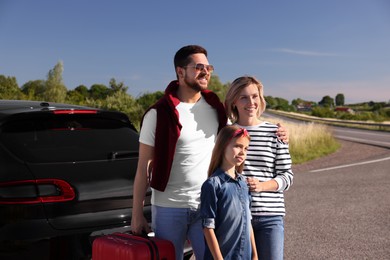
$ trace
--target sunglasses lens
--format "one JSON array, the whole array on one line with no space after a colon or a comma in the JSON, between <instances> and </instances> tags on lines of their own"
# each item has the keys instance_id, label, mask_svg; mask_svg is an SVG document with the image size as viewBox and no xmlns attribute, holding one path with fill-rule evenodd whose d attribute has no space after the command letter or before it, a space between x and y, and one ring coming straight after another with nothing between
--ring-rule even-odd
<instances>
[{"instance_id":1,"label":"sunglasses lens","mask_svg":"<svg viewBox=\"0 0 390 260\"><path fill-rule=\"evenodd\" d=\"M204 68L205 67L204 64L199 63L195 65L195 69L198 71L202 71Z\"/></svg>"},{"instance_id":2,"label":"sunglasses lens","mask_svg":"<svg viewBox=\"0 0 390 260\"><path fill-rule=\"evenodd\" d=\"M206 69L209 73L210 71L210 73L214 71L214 67L211 65L206 65L201 63L197 63L196 65L195 63L194 69L195 67L196 71L200 71L199 72L204 70Z\"/></svg>"}]
</instances>

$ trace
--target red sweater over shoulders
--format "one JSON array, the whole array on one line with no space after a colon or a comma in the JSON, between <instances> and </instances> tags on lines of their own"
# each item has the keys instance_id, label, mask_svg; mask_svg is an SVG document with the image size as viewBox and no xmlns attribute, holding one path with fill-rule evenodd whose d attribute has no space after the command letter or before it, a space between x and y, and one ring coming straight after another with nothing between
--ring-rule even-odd
<instances>
[{"instance_id":1,"label":"red sweater over shoulders","mask_svg":"<svg viewBox=\"0 0 390 260\"><path fill-rule=\"evenodd\" d=\"M180 102L177 96L177 92L179 85L177 80L173 80L166 89L164 96L160 99L146 111L144 115L151 109L156 109L157 113L157 119L154 150L153 167L151 182L151 187L160 191L164 191L168 182L178 139L179 138L182 126L179 121L179 115L176 107ZM218 132L226 125L227 119L223 105L216 94L209 90L201 91L202 96L210 106L216 109L218 116Z\"/></svg>"}]
</instances>

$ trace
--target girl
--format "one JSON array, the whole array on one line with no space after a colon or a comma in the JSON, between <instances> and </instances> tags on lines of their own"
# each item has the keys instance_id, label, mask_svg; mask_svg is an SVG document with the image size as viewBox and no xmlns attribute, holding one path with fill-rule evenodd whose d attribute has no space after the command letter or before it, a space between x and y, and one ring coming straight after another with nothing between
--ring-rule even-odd
<instances>
[{"instance_id":1,"label":"girl","mask_svg":"<svg viewBox=\"0 0 390 260\"><path fill-rule=\"evenodd\" d=\"M209 178L203 183L201 191L201 212L204 234L208 248L206 248L204 259L257 259L257 255L251 223L250 202L249 190L245 179L241 174L246 156L250 138L246 130L235 126L225 126L218 135L215 146L213 150L208 173Z\"/></svg>"},{"instance_id":2,"label":"girl","mask_svg":"<svg viewBox=\"0 0 390 260\"><path fill-rule=\"evenodd\" d=\"M248 185L251 192L252 201L251 206L253 228L259 259L268 260L268 259L279 260L283 260L284 236L284 224L285 208L283 192L289 188L293 182L293 173L291 169L291 160L288 145L278 140L276 133L277 125L260 120L261 115L265 109L266 105L263 93L263 86L255 77L245 76L233 81L227 93L225 101L225 106L229 120L238 126L247 129L251 137L243 173L247 178Z\"/></svg>"}]
</instances>

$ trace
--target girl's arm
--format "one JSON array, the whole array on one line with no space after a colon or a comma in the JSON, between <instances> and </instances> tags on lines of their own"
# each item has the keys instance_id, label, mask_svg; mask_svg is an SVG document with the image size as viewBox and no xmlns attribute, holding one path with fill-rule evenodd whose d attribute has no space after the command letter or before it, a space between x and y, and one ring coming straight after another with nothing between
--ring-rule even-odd
<instances>
[{"instance_id":1,"label":"girl's arm","mask_svg":"<svg viewBox=\"0 0 390 260\"><path fill-rule=\"evenodd\" d=\"M257 250L255 241L254 234L252 226L251 227L251 232L250 237L251 241L252 253L252 260L257 260L258 258Z\"/></svg>"},{"instance_id":2,"label":"girl's arm","mask_svg":"<svg viewBox=\"0 0 390 260\"><path fill-rule=\"evenodd\" d=\"M218 241L215 235L214 229L208 228L204 228L203 230L205 238L206 241L209 249L210 250L214 260L223 260L223 258L222 254L220 250Z\"/></svg>"}]
</instances>

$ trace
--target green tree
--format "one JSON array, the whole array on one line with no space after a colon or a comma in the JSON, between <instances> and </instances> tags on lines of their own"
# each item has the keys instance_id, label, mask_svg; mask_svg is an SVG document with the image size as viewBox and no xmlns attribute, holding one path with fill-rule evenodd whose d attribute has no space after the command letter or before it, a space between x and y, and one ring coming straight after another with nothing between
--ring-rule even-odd
<instances>
[{"instance_id":1,"label":"green tree","mask_svg":"<svg viewBox=\"0 0 390 260\"><path fill-rule=\"evenodd\" d=\"M88 88L84 85L79 85L79 86L75 88L75 91L79 92L80 94L86 98L90 97L89 96L89 92Z\"/></svg>"},{"instance_id":2,"label":"green tree","mask_svg":"<svg viewBox=\"0 0 390 260\"><path fill-rule=\"evenodd\" d=\"M343 106L345 102L345 99L344 94L340 93L338 94L337 94L335 98L336 106Z\"/></svg>"},{"instance_id":3,"label":"green tree","mask_svg":"<svg viewBox=\"0 0 390 260\"><path fill-rule=\"evenodd\" d=\"M110 93L110 89L106 86L102 84L93 84L90 89L89 91L89 95L91 98L96 100L101 99L105 99Z\"/></svg>"},{"instance_id":4,"label":"green tree","mask_svg":"<svg viewBox=\"0 0 390 260\"><path fill-rule=\"evenodd\" d=\"M20 99L23 95L18 85L17 81L15 77L7 77L3 75L0 75L0 99Z\"/></svg>"},{"instance_id":5,"label":"green tree","mask_svg":"<svg viewBox=\"0 0 390 260\"><path fill-rule=\"evenodd\" d=\"M46 87L45 85L45 81L43 80L32 80L34 81L29 81L24 84L21 89L21 90L24 94L25 95L27 100L43 100L45 99L44 95Z\"/></svg>"},{"instance_id":6,"label":"green tree","mask_svg":"<svg viewBox=\"0 0 390 260\"><path fill-rule=\"evenodd\" d=\"M334 107L334 102L333 98L332 98L329 96L324 96L320 102L318 104L324 107Z\"/></svg>"},{"instance_id":7,"label":"green tree","mask_svg":"<svg viewBox=\"0 0 390 260\"><path fill-rule=\"evenodd\" d=\"M75 90L68 90L67 93L65 101L67 103L81 105L83 105L86 99L84 96Z\"/></svg>"},{"instance_id":8,"label":"green tree","mask_svg":"<svg viewBox=\"0 0 390 260\"><path fill-rule=\"evenodd\" d=\"M142 108L144 110L148 109L148 108L164 95L164 92L160 91L156 91L158 92L150 93L146 93L137 98L137 102Z\"/></svg>"},{"instance_id":9,"label":"green tree","mask_svg":"<svg viewBox=\"0 0 390 260\"><path fill-rule=\"evenodd\" d=\"M383 108L383 106L384 108L386 104L383 102L377 102L375 103L374 103L371 110L374 111L374 112L379 110Z\"/></svg>"},{"instance_id":10,"label":"green tree","mask_svg":"<svg viewBox=\"0 0 390 260\"><path fill-rule=\"evenodd\" d=\"M278 97L275 98L275 99L277 103L276 109L286 111L290 111L289 101L285 99Z\"/></svg>"},{"instance_id":11,"label":"green tree","mask_svg":"<svg viewBox=\"0 0 390 260\"><path fill-rule=\"evenodd\" d=\"M45 101L58 102L64 102L66 98L67 93L67 89L64 84L63 81L62 75L63 69L63 65L62 61L59 61L52 70L50 70L47 76L46 85L44 96Z\"/></svg>"},{"instance_id":12,"label":"green tree","mask_svg":"<svg viewBox=\"0 0 390 260\"><path fill-rule=\"evenodd\" d=\"M74 104L81 105L85 104L85 102L89 96L89 92L87 87L83 85L80 85L73 90L71 90L67 91L66 102L69 103Z\"/></svg>"},{"instance_id":13,"label":"green tree","mask_svg":"<svg viewBox=\"0 0 390 260\"><path fill-rule=\"evenodd\" d=\"M265 100L266 100L266 104L267 108L272 109L276 108L278 104L277 100L274 97L270 96L264 96Z\"/></svg>"},{"instance_id":14,"label":"green tree","mask_svg":"<svg viewBox=\"0 0 390 260\"><path fill-rule=\"evenodd\" d=\"M291 104L294 106L297 106L302 104L306 102L306 101L303 100L299 98L292 100Z\"/></svg>"},{"instance_id":15,"label":"green tree","mask_svg":"<svg viewBox=\"0 0 390 260\"><path fill-rule=\"evenodd\" d=\"M117 83L115 79L113 78L112 77L109 83L109 86L112 93L120 92L124 92L126 93L128 89L128 87L123 84L125 83L121 82Z\"/></svg>"},{"instance_id":16,"label":"green tree","mask_svg":"<svg viewBox=\"0 0 390 260\"><path fill-rule=\"evenodd\" d=\"M122 112L128 115L130 119L136 128L139 129L141 118L144 111L140 105L136 101L133 97L122 91L119 91L111 95L104 99L87 99L86 105L92 107L96 107L109 110Z\"/></svg>"},{"instance_id":17,"label":"green tree","mask_svg":"<svg viewBox=\"0 0 390 260\"><path fill-rule=\"evenodd\" d=\"M216 75L212 75L210 79L210 81L208 85L208 89L213 91L220 99L222 101L224 100L227 92L228 86L231 84L225 84L227 85L222 84L218 76Z\"/></svg>"}]
</instances>

